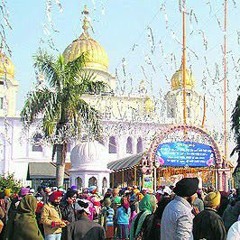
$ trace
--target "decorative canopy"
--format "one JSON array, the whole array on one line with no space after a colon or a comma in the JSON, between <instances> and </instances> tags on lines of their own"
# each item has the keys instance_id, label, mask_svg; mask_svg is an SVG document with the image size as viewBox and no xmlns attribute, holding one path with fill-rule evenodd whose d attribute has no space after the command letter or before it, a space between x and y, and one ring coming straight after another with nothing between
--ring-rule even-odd
<instances>
[{"instance_id":1,"label":"decorative canopy","mask_svg":"<svg viewBox=\"0 0 240 240\"><path fill-rule=\"evenodd\" d=\"M128 157L118 160L111 162L107 165L108 169L112 170L113 171L119 171L134 167L134 166L138 165L141 161L142 157L144 153L142 152L135 155L132 155Z\"/></svg>"}]
</instances>

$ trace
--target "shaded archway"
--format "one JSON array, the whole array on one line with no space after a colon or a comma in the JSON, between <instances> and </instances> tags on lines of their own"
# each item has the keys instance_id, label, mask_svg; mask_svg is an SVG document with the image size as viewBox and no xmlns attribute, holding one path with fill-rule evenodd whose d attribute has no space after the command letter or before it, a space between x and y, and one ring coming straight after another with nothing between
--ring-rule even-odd
<instances>
[{"instance_id":1,"label":"shaded archway","mask_svg":"<svg viewBox=\"0 0 240 240\"><path fill-rule=\"evenodd\" d=\"M97 186L97 181L96 177L91 177L88 182L88 187L95 186Z\"/></svg>"},{"instance_id":2,"label":"shaded archway","mask_svg":"<svg viewBox=\"0 0 240 240\"><path fill-rule=\"evenodd\" d=\"M107 181L106 177L104 177L102 181L102 194L104 194L106 192L107 188L108 185L106 184L108 184Z\"/></svg>"},{"instance_id":3,"label":"shaded archway","mask_svg":"<svg viewBox=\"0 0 240 240\"><path fill-rule=\"evenodd\" d=\"M115 136L111 136L109 139L109 153L117 153L117 147L116 140Z\"/></svg>"},{"instance_id":4,"label":"shaded archway","mask_svg":"<svg viewBox=\"0 0 240 240\"><path fill-rule=\"evenodd\" d=\"M132 138L130 136L127 138L126 149L126 153L128 154L132 154L133 153Z\"/></svg>"},{"instance_id":5,"label":"shaded archway","mask_svg":"<svg viewBox=\"0 0 240 240\"><path fill-rule=\"evenodd\" d=\"M143 148L142 139L140 136L137 140L137 153L139 153L143 151Z\"/></svg>"},{"instance_id":6,"label":"shaded archway","mask_svg":"<svg viewBox=\"0 0 240 240\"><path fill-rule=\"evenodd\" d=\"M82 178L78 177L75 179L75 183L78 189L81 189L83 187L82 184Z\"/></svg>"}]
</instances>

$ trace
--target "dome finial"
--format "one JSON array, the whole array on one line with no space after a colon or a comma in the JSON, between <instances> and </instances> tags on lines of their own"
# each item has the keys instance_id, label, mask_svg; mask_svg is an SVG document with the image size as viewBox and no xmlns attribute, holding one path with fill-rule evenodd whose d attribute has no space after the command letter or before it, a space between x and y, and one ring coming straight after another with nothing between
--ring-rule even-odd
<instances>
[{"instance_id":1,"label":"dome finial","mask_svg":"<svg viewBox=\"0 0 240 240\"><path fill-rule=\"evenodd\" d=\"M89 35L88 31L90 24L88 17L89 13L88 8L87 10L87 5L85 5L84 7L84 11L83 9L82 13L84 16L82 28L83 28L84 32L85 35Z\"/></svg>"}]
</instances>

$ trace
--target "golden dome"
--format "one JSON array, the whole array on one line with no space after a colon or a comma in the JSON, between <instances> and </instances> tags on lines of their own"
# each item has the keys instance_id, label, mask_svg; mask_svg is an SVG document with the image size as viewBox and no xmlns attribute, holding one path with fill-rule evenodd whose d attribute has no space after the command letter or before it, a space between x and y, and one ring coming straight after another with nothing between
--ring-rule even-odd
<instances>
[{"instance_id":1,"label":"golden dome","mask_svg":"<svg viewBox=\"0 0 240 240\"><path fill-rule=\"evenodd\" d=\"M0 77L5 76L6 73L7 77L9 77L13 78L15 73L14 66L10 59L4 54L0 52Z\"/></svg>"},{"instance_id":2,"label":"golden dome","mask_svg":"<svg viewBox=\"0 0 240 240\"><path fill-rule=\"evenodd\" d=\"M148 96L145 100L145 108L146 112L149 112L147 113L152 112L155 110L155 105L153 100L149 97Z\"/></svg>"},{"instance_id":3,"label":"golden dome","mask_svg":"<svg viewBox=\"0 0 240 240\"><path fill-rule=\"evenodd\" d=\"M171 79L171 89L174 90L181 89L183 86L182 74L183 72L181 68L175 72ZM195 86L195 79L192 74L192 72L187 69L186 70L186 81L185 79L186 85L186 89L193 89Z\"/></svg>"},{"instance_id":4,"label":"golden dome","mask_svg":"<svg viewBox=\"0 0 240 240\"><path fill-rule=\"evenodd\" d=\"M89 36L88 29L90 25L90 24L86 16L89 13L85 6L85 8L83 12L83 14L85 14L82 27L84 31L79 38L75 40L65 49L63 54L67 62L72 61L78 57L83 53L85 53L85 66L86 68L90 68L96 70L100 70L107 71L108 69L109 63L108 56L106 52L102 46L95 40Z\"/></svg>"}]
</instances>

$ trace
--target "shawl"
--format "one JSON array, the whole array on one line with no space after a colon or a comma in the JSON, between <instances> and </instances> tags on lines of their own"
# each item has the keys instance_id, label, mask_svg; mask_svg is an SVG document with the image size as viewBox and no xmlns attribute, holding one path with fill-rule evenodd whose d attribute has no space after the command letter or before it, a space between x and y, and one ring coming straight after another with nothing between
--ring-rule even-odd
<instances>
[{"instance_id":1,"label":"shawl","mask_svg":"<svg viewBox=\"0 0 240 240\"><path fill-rule=\"evenodd\" d=\"M39 240L43 240L43 238L39 229L37 223L35 215L35 211L37 206L37 202L36 198L30 195L26 195L21 201L17 209L17 211L13 224L13 234L12 238L9 238L9 240L14 239L23 240L30 239Z\"/></svg>"},{"instance_id":2,"label":"shawl","mask_svg":"<svg viewBox=\"0 0 240 240\"><path fill-rule=\"evenodd\" d=\"M156 205L156 198L152 195L146 194L142 200L140 201L139 206L140 213L134 218L131 226L130 235L130 240L132 240L136 238L141 231L142 229L143 224L147 216L151 214L155 211Z\"/></svg>"}]
</instances>

